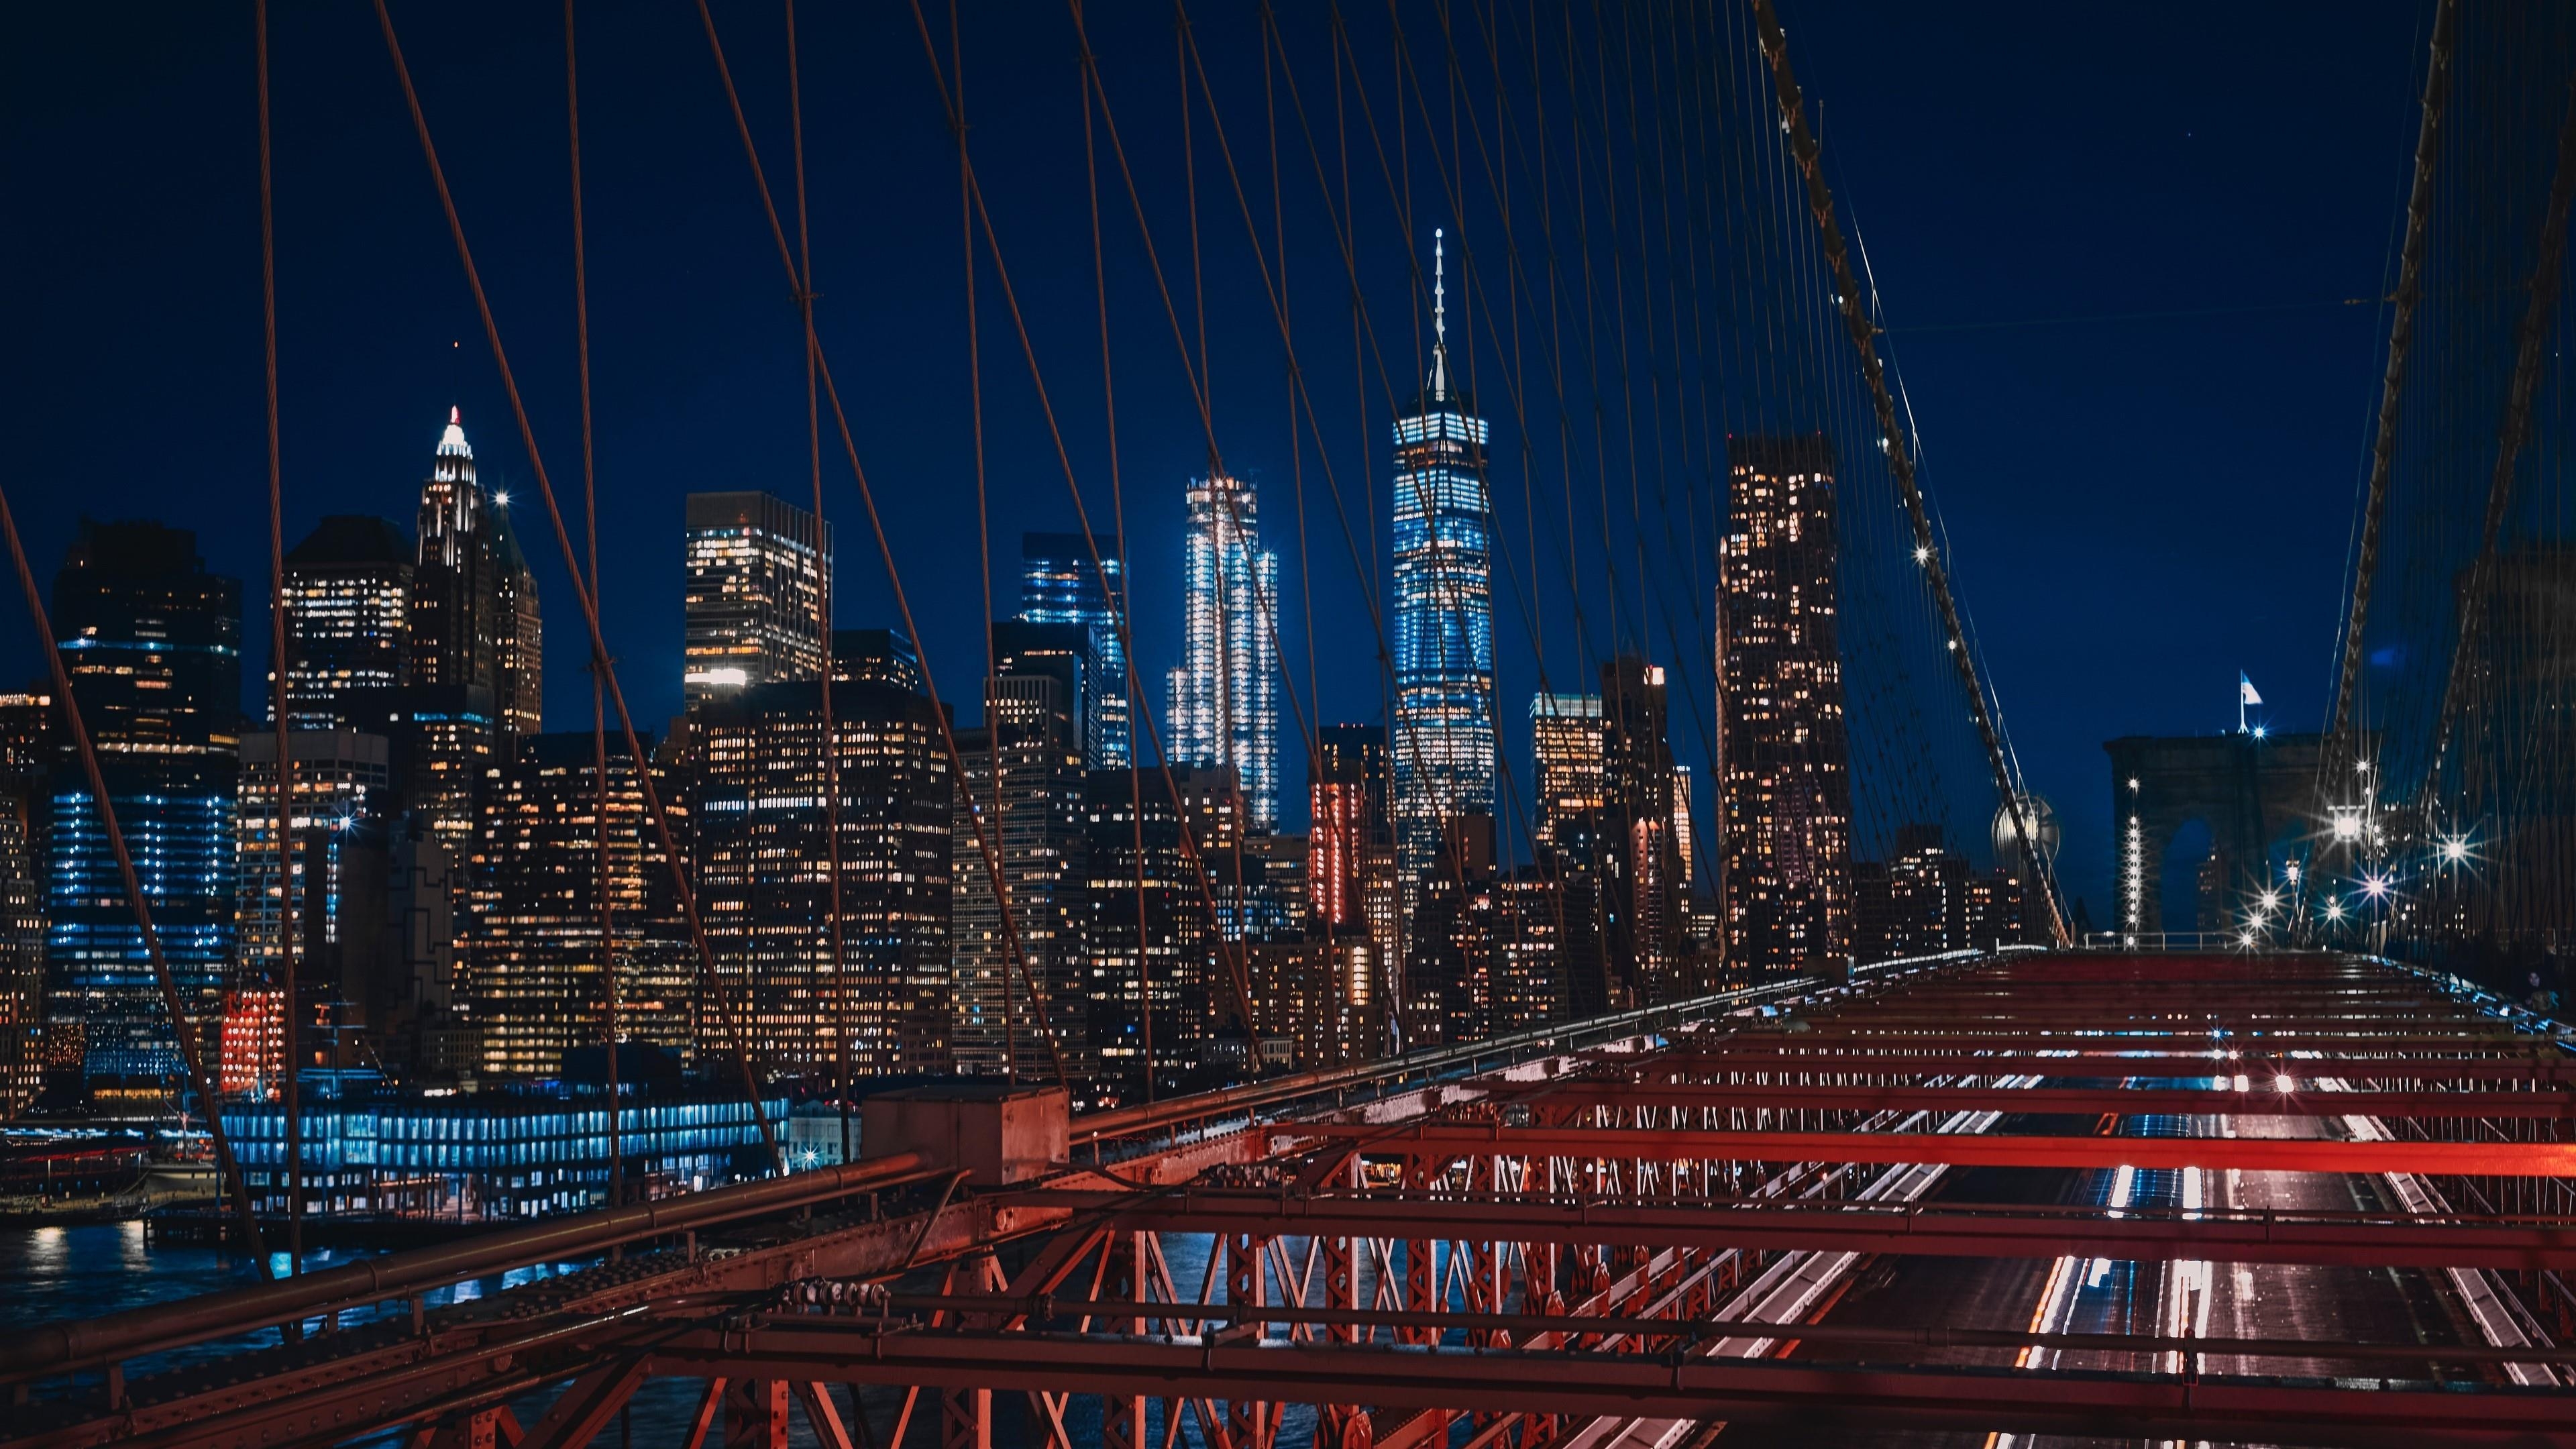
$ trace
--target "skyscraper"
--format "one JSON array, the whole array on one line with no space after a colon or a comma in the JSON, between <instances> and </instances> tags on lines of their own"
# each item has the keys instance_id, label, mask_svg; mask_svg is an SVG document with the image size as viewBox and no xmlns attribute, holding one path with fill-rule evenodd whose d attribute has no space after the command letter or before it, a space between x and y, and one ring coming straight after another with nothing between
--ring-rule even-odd
<instances>
[{"instance_id":1,"label":"skyscraper","mask_svg":"<svg viewBox=\"0 0 2576 1449\"><path fill-rule=\"evenodd\" d=\"M1554 846L1577 817L1604 807L1602 701L1599 696L1541 693L1533 695L1530 709L1539 815L1533 832L1541 847Z\"/></svg>"},{"instance_id":2,"label":"skyscraper","mask_svg":"<svg viewBox=\"0 0 2576 1449\"><path fill-rule=\"evenodd\" d=\"M53 703L50 693L35 690L0 694L0 1120L13 1116L33 1098L41 1083L46 920L44 890L48 772L53 762Z\"/></svg>"},{"instance_id":3,"label":"skyscraper","mask_svg":"<svg viewBox=\"0 0 2576 1449\"><path fill-rule=\"evenodd\" d=\"M708 1053L730 1055L745 1038L755 1067L828 1079L838 1068L845 1019L853 1073L944 1070L948 1061L953 784L939 704L874 674L889 649L843 656L861 674L844 673L833 689L841 808L827 812L818 685L810 681L774 682L711 700L697 712L696 878L701 914L720 979L703 1004L699 1032ZM832 959L827 835L837 814L843 959Z\"/></svg>"},{"instance_id":4,"label":"skyscraper","mask_svg":"<svg viewBox=\"0 0 2576 1449\"><path fill-rule=\"evenodd\" d=\"M1126 599L1118 536L1030 532L1022 538L1023 578L1020 618L1031 623L1077 625L1086 630L1090 644L1081 707L1087 721L1082 741L1087 769L1124 768L1133 758L1126 654L1115 612L1106 599L1109 592ZM1097 545L1097 566L1091 551Z\"/></svg>"},{"instance_id":5,"label":"skyscraper","mask_svg":"<svg viewBox=\"0 0 2576 1449\"><path fill-rule=\"evenodd\" d=\"M1722 541L1717 670L1722 749L1723 903L1728 958L1739 968L1770 971L1849 951L1851 940L1851 791L1837 624L1838 574L1834 457L1828 439L1816 437L1736 437L1729 440L1731 534Z\"/></svg>"},{"instance_id":6,"label":"skyscraper","mask_svg":"<svg viewBox=\"0 0 2576 1449\"><path fill-rule=\"evenodd\" d=\"M765 492L712 492L688 494L685 505L684 690L691 705L723 693L770 681L812 679L822 671L827 656L822 601L830 595L833 541L829 523Z\"/></svg>"},{"instance_id":7,"label":"skyscraper","mask_svg":"<svg viewBox=\"0 0 2576 1449\"><path fill-rule=\"evenodd\" d=\"M486 496L477 482L474 459L457 410L453 410L434 455L432 474L423 486L418 518L418 546L409 611L412 683L435 688L489 691L496 729L505 736L532 733L539 727L542 691L541 631L535 582L501 513L507 495Z\"/></svg>"},{"instance_id":8,"label":"skyscraper","mask_svg":"<svg viewBox=\"0 0 2576 1449\"><path fill-rule=\"evenodd\" d=\"M1635 656L1621 655L1602 668L1601 743L1604 824L1600 862L1605 882L1610 960L1639 1005L1674 999L1683 993L1683 881L1676 834L1675 767L1668 741L1665 670Z\"/></svg>"},{"instance_id":9,"label":"skyscraper","mask_svg":"<svg viewBox=\"0 0 2576 1449\"><path fill-rule=\"evenodd\" d=\"M410 682L409 614L416 554L414 546L393 521L364 515L329 515L285 556L286 673L288 722L293 730L361 729L350 706L352 693L390 689Z\"/></svg>"},{"instance_id":10,"label":"skyscraper","mask_svg":"<svg viewBox=\"0 0 2576 1449\"><path fill-rule=\"evenodd\" d=\"M593 735L587 730L535 736L520 742L514 759L490 768L480 795L475 839L466 864L466 970L471 1018L480 1037L482 1071L502 1076L551 1077L561 1072L566 1051L600 1042L608 968L618 971L622 1037L680 1048L688 1044L695 962L659 838L650 820L635 763L615 736L609 741L606 818L602 820ZM613 950L604 949L600 930L603 889L616 931ZM610 863L604 882L598 864L603 832Z\"/></svg>"},{"instance_id":11,"label":"skyscraper","mask_svg":"<svg viewBox=\"0 0 2576 1449\"><path fill-rule=\"evenodd\" d=\"M498 494L490 518L495 567L496 706L498 721L505 740L531 737L543 730L543 629L535 578L521 551L507 510L507 494Z\"/></svg>"},{"instance_id":12,"label":"skyscraper","mask_svg":"<svg viewBox=\"0 0 2576 1449\"><path fill-rule=\"evenodd\" d=\"M1082 751L1074 743L1064 681L1052 670L1000 673L986 681L986 726L957 737L964 777L955 807L952 1052L957 1071L977 1074L1048 1072L1052 1061L1045 1035L1052 1033L1070 1075L1082 1082L1094 1073L1081 980ZM1001 907L983 851L996 851L1024 971L1011 971ZM1031 984L1047 1005L1041 1014Z\"/></svg>"},{"instance_id":13,"label":"skyscraper","mask_svg":"<svg viewBox=\"0 0 2576 1449\"><path fill-rule=\"evenodd\" d=\"M1082 625L1032 622L1024 620L995 620L991 630L992 673L1015 678L1045 677L1060 686L1050 707L1063 726L1069 745L1086 761L1093 756L1099 718L1089 711L1097 702L1096 657L1090 632Z\"/></svg>"},{"instance_id":14,"label":"skyscraper","mask_svg":"<svg viewBox=\"0 0 2576 1449\"><path fill-rule=\"evenodd\" d=\"M833 636L832 679L836 686L856 682L881 682L915 695L928 694L916 647L903 634L884 628L837 629Z\"/></svg>"},{"instance_id":15,"label":"skyscraper","mask_svg":"<svg viewBox=\"0 0 2576 1449\"><path fill-rule=\"evenodd\" d=\"M1091 1047L1100 1058L1094 1100L1140 1102L1149 1077L1162 1092L1179 1087L1196 1065L1211 1024L1210 998L1219 992L1215 921L1206 906L1183 839L1192 822L1229 808L1235 787L1228 771L1175 770L1179 801L1160 770L1088 771L1083 795L1085 886L1081 904L1084 989ZM1215 848L1214 830L1205 830L1196 844L1202 851Z\"/></svg>"},{"instance_id":16,"label":"skyscraper","mask_svg":"<svg viewBox=\"0 0 2576 1449\"><path fill-rule=\"evenodd\" d=\"M1494 812L1496 776L1490 549L1491 509L1485 481L1487 425L1451 379L1445 341L1445 280L1441 234L1435 230L1434 344L1428 384L1417 402L1394 423L1393 530L1395 729L1393 764L1398 865L1407 892L1415 891L1439 862L1446 818Z\"/></svg>"},{"instance_id":17,"label":"skyscraper","mask_svg":"<svg viewBox=\"0 0 2576 1449\"><path fill-rule=\"evenodd\" d=\"M272 732L252 731L242 739L236 923L236 966L224 1032L227 1091L273 1084L282 1066L265 1040L250 1054L236 1049L233 1027L243 1000L257 1000L263 1021L282 1010L285 907L292 901L301 1021L307 1028L338 1022L335 1004L364 1002L381 940L387 902L383 818L391 802L388 741L382 736L335 730L291 732L292 806L282 848L278 822L276 737ZM312 1047L320 1040L308 1030L302 1041Z\"/></svg>"},{"instance_id":18,"label":"skyscraper","mask_svg":"<svg viewBox=\"0 0 2576 1449\"><path fill-rule=\"evenodd\" d=\"M1317 756L1311 776L1308 883L1311 920L1317 934L1328 937L1378 934L1379 924L1370 913L1371 897L1393 870L1388 809L1389 782L1386 737L1383 727L1348 724L1319 727L1316 733Z\"/></svg>"},{"instance_id":19,"label":"skyscraper","mask_svg":"<svg viewBox=\"0 0 2576 1449\"><path fill-rule=\"evenodd\" d=\"M240 729L240 583L205 571L191 532L147 522L84 522L53 590L52 616L78 705L98 752L107 792L133 857L180 1000L193 1014L215 1012L233 942L236 796ZM82 770L55 771L49 830L47 975L50 1015L83 1023L87 1075L171 1077L184 1069L96 800Z\"/></svg>"},{"instance_id":20,"label":"skyscraper","mask_svg":"<svg viewBox=\"0 0 2576 1449\"><path fill-rule=\"evenodd\" d=\"M1252 828L1268 832L1278 825L1278 709L1280 670L1274 630L1278 574L1276 554L1259 547L1257 492L1250 484L1221 475L1193 481L1187 493L1188 521L1184 547L1183 663L1170 670L1168 727L1174 764L1232 767L1238 777Z\"/></svg>"}]
</instances>

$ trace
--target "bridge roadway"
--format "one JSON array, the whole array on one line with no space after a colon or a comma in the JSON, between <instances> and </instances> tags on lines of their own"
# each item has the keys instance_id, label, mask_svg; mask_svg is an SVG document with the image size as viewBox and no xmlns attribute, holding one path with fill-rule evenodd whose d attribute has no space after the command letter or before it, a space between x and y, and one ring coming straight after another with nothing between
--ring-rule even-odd
<instances>
[{"instance_id":1,"label":"bridge roadway","mask_svg":"<svg viewBox=\"0 0 2576 1449\"><path fill-rule=\"evenodd\" d=\"M17 1396L0 1443L41 1447L323 1445L405 1430L416 1449L520 1449L589 1443L650 1378L702 1380L684 1449L720 1431L727 1449L929 1443L1224 1444L1559 1446L1787 1443L2203 1442L2576 1445L2575 1208L2568 1041L2507 1007L2382 963L2320 956L2017 955L1866 970L1847 988L1795 982L1367 1068L1311 1075L1074 1123L1072 1160L1004 1182L987 1161L933 1149L527 1228L199 1300L0 1335L0 1374ZM593 1265L453 1308L428 1308L426 1293L518 1265Z\"/></svg>"}]
</instances>

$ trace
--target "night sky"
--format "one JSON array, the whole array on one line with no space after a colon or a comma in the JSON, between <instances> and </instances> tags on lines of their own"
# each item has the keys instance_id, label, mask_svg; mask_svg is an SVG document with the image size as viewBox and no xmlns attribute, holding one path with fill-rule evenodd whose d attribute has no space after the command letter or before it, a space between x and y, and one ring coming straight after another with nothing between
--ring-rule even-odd
<instances>
[{"instance_id":1,"label":"night sky","mask_svg":"<svg viewBox=\"0 0 2576 1449\"><path fill-rule=\"evenodd\" d=\"M2024 765L2067 815L2066 885L2109 919L2105 738L2232 728L2238 669L2256 682L2275 730L2318 727L2384 327L2380 293L2412 146L2428 0L2204 15L2167 6L1781 4L1838 189L1874 269L1960 579ZM238 5L48 7L17 16L0 62L8 489L40 572L50 578L83 512L194 527L209 565L264 593L267 564L251 11ZM643 725L679 704L680 496L751 487L807 499L806 423L794 310L692 5L586 6L581 64L606 631ZM486 481L508 485L549 618L549 724L587 727L582 638L569 586L368 7L287 3L273 17L284 491L290 544L326 512L411 516L447 406L460 405ZM982 660L956 163L907 8L808 5L802 49L819 317L944 698L971 702ZM554 479L578 534L580 481L559 13L544 5L396 4L395 15ZM967 103L994 218L1096 526L1110 515L1073 37L1061 8L973 6L966 22ZM1262 486L1267 540L1283 554L1285 658L1302 700L1307 659L1293 493L1303 468L1323 718L1376 718L1379 693L1366 615L1309 440L1292 455L1282 354L1221 168L1200 157L1214 403L1229 465ZM1147 687L1176 654L1181 488L1206 451L1122 194L1105 193L1121 466ZM996 611L1013 609L1019 532L1074 526L1064 479L988 261L980 291ZM1383 416L1361 434L1339 264L1315 227L1304 155L1283 156L1295 313L1342 488L1386 478ZM1186 237L1169 12L1095 5L1094 42L1166 256ZM774 4L715 7L781 205L789 200L783 48ZM1264 192L1258 34L1244 5L1194 15L1248 184ZM842 626L898 622L846 465L827 433L824 488L839 539ZM1408 348L1404 239L1382 196L1359 211L1362 283L1389 348ZM0 682L42 671L32 629L13 603L0 618ZM1507 720L1533 685L1509 602L1497 598ZM1330 69L1299 61L1308 105L1329 107ZM252 616L245 680L264 667L265 617ZM1385 22L1359 6L1362 46ZM1293 791L1296 728L1281 723Z\"/></svg>"}]
</instances>

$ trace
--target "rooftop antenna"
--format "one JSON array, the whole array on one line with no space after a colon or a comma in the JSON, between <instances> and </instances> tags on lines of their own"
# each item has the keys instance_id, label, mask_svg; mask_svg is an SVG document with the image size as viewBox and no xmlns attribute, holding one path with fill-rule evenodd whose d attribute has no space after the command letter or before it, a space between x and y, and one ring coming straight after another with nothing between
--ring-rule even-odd
<instances>
[{"instance_id":1,"label":"rooftop antenna","mask_svg":"<svg viewBox=\"0 0 2576 1449\"><path fill-rule=\"evenodd\" d=\"M1431 396L1435 401L1447 400L1445 338L1445 254L1443 229L1435 226L1434 314L1435 340Z\"/></svg>"}]
</instances>

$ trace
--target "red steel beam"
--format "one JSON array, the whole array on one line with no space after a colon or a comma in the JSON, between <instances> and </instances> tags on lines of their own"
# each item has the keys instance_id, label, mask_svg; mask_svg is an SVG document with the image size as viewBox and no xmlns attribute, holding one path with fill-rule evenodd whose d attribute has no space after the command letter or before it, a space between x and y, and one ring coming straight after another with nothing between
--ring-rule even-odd
<instances>
[{"instance_id":1,"label":"red steel beam","mask_svg":"<svg viewBox=\"0 0 2576 1449\"><path fill-rule=\"evenodd\" d=\"M1724 1108L1755 1110L1928 1111L1993 1110L2029 1114L2158 1114L2310 1117L2356 1115L2390 1118L2478 1118L2557 1121L2576 1119L2576 1094L2559 1091L2395 1092L2278 1091L2265 1080L2245 1091L2178 1088L2031 1088L1600 1083L1575 1080L1526 1100L1534 1107L1574 1106Z\"/></svg>"},{"instance_id":2,"label":"red steel beam","mask_svg":"<svg viewBox=\"0 0 2576 1449\"><path fill-rule=\"evenodd\" d=\"M2145 1211L2118 1217L2081 1209L1711 1201L1651 1202L1518 1198L1497 1195L1280 1198L1275 1192L1210 1190L1142 1201L1093 1195L1039 1193L1038 1198L1081 1210L1113 1212L1120 1229L1375 1239L1421 1237L1474 1242L1521 1242L1668 1248L1843 1251L1895 1255L2008 1258L2097 1257L2131 1261L2197 1260L2362 1267L2471 1267L2518 1270L2576 1268L2576 1220L2426 1219L2400 1215Z\"/></svg>"},{"instance_id":3,"label":"red steel beam","mask_svg":"<svg viewBox=\"0 0 2576 1449\"><path fill-rule=\"evenodd\" d=\"M2168 1138L1937 1133L1783 1132L1558 1128L1431 1124L1392 1130L1379 1124L1280 1124L1269 1129L1274 1143L1354 1142L1371 1157L1452 1158L1486 1155L1680 1161L1696 1160L2062 1168L2225 1169L2342 1173L2392 1173L2576 1177L2576 1142L2345 1141L2284 1138Z\"/></svg>"},{"instance_id":4,"label":"red steel beam","mask_svg":"<svg viewBox=\"0 0 2576 1449\"><path fill-rule=\"evenodd\" d=\"M1849 1050L2106 1050L2207 1051L2211 1046L2264 1052L2319 1051L2341 1054L2364 1052L2436 1051L2483 1055L2511 1054L2520 1059L2547 1042L2533 1037L2444 1035L2414 1031L2353 1032L2285 1031L2242 1031L2218 1037L2206 1031L2046 1028L1999 1022L1934 1029L1856 1025L1788 1033L1745 1033L1733 1041L1773 1047L1786 1043L1809 1049L1830 1047Z\"/></svg>"},{"instance_id":5,"label":"red steel beam","mask_svg":"<svg viewBox=\"0 0 2576 1449\"><path fill-rule=\"evenodd\" d=\"M1972 1369L1852 1367L1814 1361L1247 1340L1239 1343L1004 1332L883 1332L865 1323L820 1319L744 1330L686 1332L658 1348L649 1363L654 1373L1041 1392L1290 1403L1358 1403L1384 1408L1793 1423L1809 1434L1881 1426L2031 1432L2117 1438L2333 1443L2413 1449L2436 1445L2576 1446L2576 1418L2568 1395L2393 1387L2359 1389L2266 1378L2169 1375L1996 1374Z\"/></svg>"},{"instance_id":6,"label":"red steel beam","mask_svg":"<svg viewBox=\"0 0 2576 1449\"><path fill-rule=\"evenodd\" d=\"M2128 1056L2113 1052L2075 1051L2064 1054L1859 1051L1840 1052L1748 1051L1675 1051L1619 1059L1648 1072L1815 1073L1850 1075L2032 1075L2046 1078L2201 1077L2287 1074L2301 1081L2319 1077L2576 1084L2576 1058L2442 1058L2382 1057L2287 1058L2267 1053L2247 1053L2236 1057L2172 1054Z\"/></svg>"}]
</instances>

